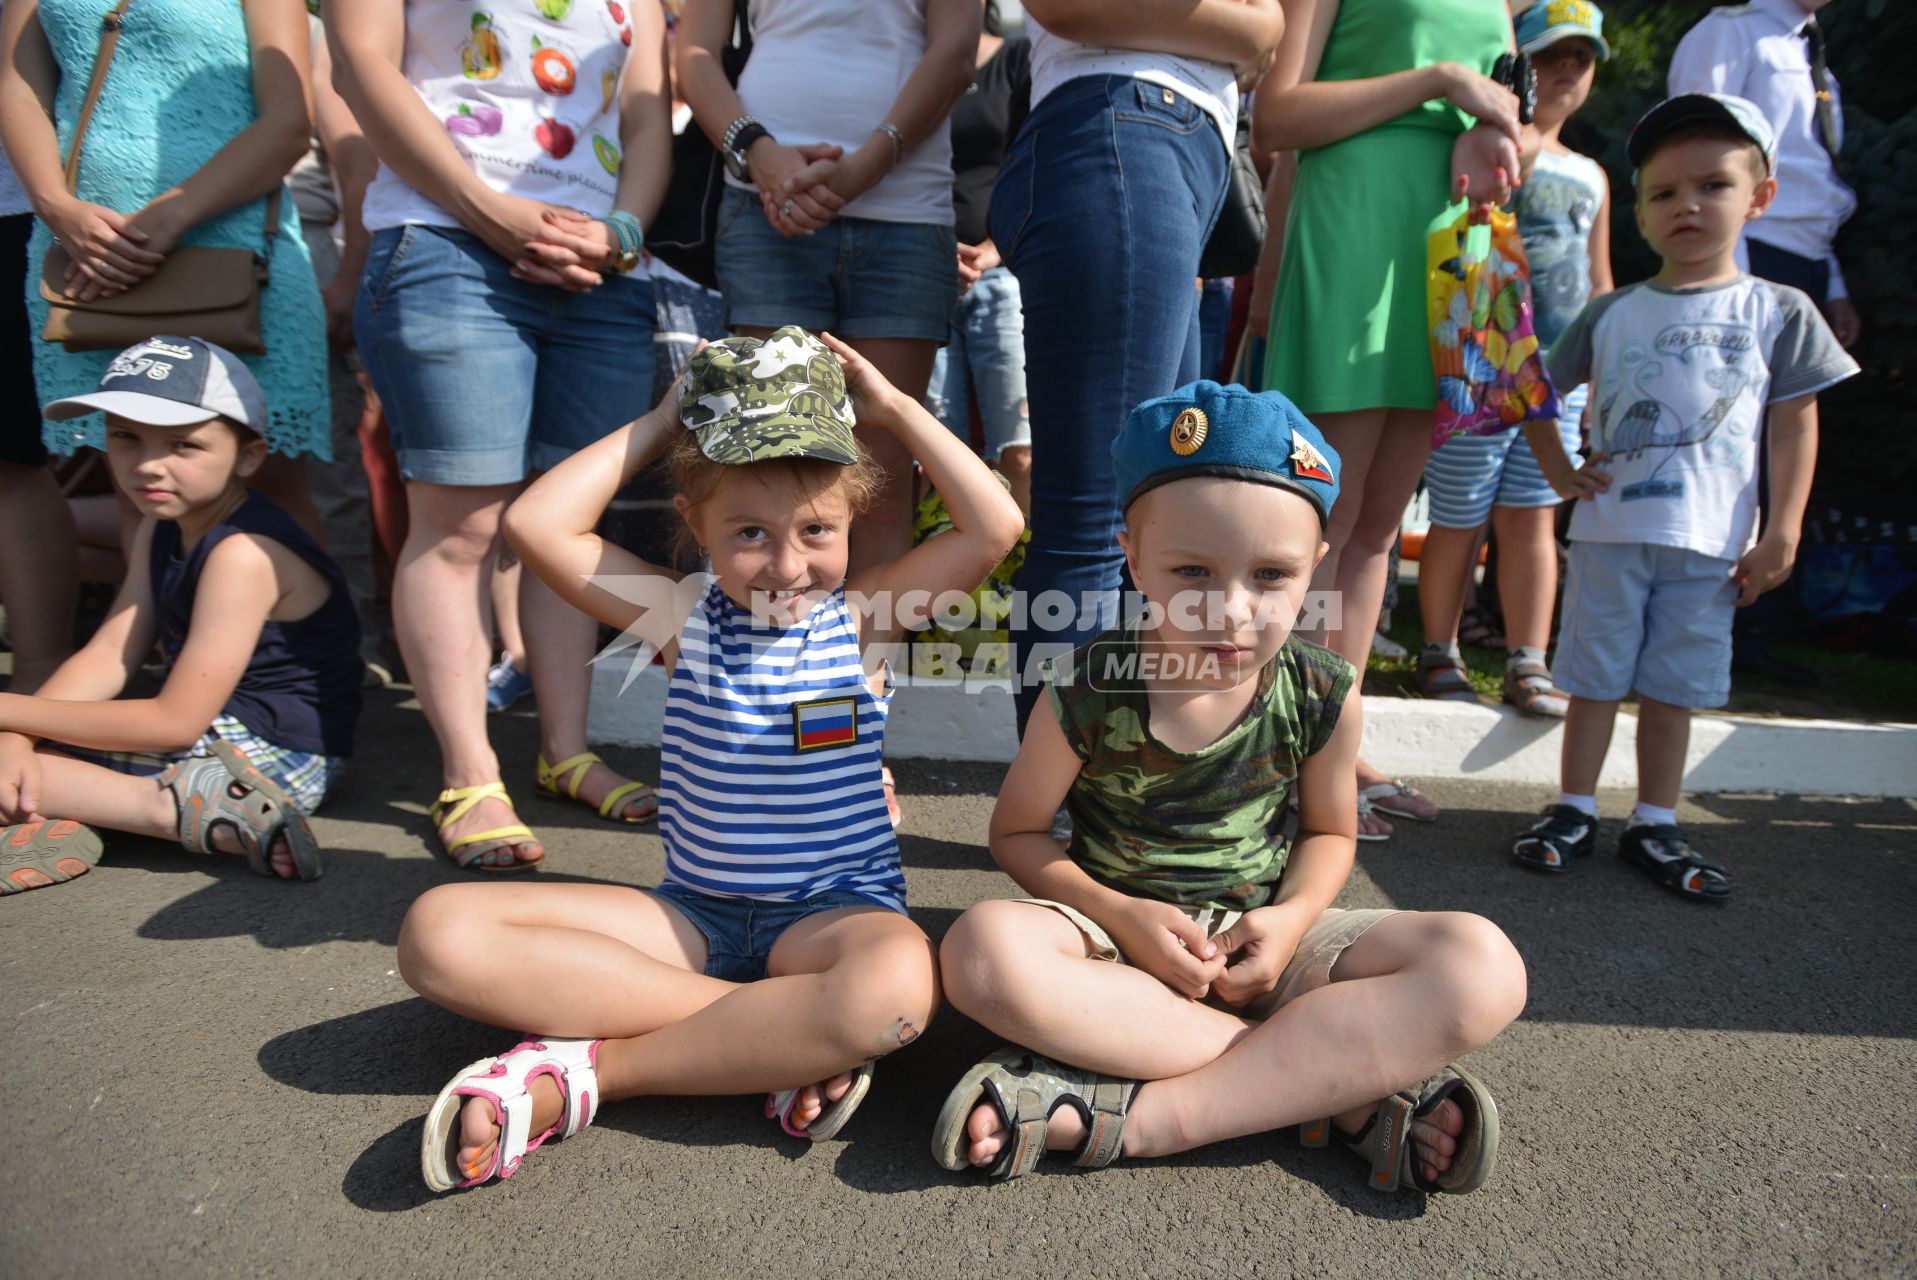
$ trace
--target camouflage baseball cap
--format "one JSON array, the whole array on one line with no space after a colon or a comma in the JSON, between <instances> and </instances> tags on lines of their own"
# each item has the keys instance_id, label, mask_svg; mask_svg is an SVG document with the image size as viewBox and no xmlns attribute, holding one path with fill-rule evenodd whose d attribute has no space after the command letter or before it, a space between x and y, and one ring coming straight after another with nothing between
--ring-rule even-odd
<instances>
[{"instance_id":1,"label":"camouflage baseball cap","mask_svg":"<svg viewBox=\"0 0 1917 1280\"><path fill-rule=\"evenodd\" d=\"M772 459L810 457L851 466L860 458L853 432L855 418L838 359L815 336L794 325L775 330L768 338L732 337L707 345L691 358L681 402L682 420L697 436L702 453L716 463L738 465Z\"/></svg>"}]
</instances>

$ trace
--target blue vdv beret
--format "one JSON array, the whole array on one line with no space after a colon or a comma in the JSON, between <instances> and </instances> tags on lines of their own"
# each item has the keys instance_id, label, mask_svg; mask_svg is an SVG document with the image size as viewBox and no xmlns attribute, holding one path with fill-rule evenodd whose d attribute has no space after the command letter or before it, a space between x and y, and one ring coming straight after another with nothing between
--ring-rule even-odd
<instances>
[{"instance_id":1,"label":"blue vdv beret","mask_svg":"<svg viewBox=\"0 0 1917 1280\"><path fill-rule=\"evenodd\" d=\"M1310 501L1325 523L1338 494L1339 457L1319 431L1289 399L1277 391L1253 393L1242 387L1201 380L1140 405L1132 413L1112 445L1112 455L1125 509L1146 491L1171 481L1200 476L1214 476L1270 484L1296 492Z\"/></svg>"}]
</instances>

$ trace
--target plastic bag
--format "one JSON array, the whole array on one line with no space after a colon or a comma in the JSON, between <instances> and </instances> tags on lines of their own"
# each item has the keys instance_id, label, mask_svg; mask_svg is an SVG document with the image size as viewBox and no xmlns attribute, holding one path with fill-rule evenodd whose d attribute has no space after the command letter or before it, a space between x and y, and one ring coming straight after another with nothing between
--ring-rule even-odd
<instances>
[{"instance_id":1,"label":"plastic bag","mask_svg":"<svg viewBox=\"0 0 1917 1280\"><path fill-rule=\"evenodd\" d=\"M1559 400L1546 372L1533 326L1529 268L1513 214L1494 209L1487 223L1472 223L1469 212L1428 238L1428 323L1439 396L1431 435L1434 449L1457 434L1489 435L1504 431L1533 419L1558 419Z\"/></svg>"}]
</instances>

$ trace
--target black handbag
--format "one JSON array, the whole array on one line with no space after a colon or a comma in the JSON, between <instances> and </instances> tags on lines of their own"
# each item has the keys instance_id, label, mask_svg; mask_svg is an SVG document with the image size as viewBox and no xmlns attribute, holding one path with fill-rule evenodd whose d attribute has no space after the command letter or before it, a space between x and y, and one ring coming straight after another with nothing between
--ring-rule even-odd
<instances>
[{"instance_id":1,"label":"black handbag","mask_svg":"<svg viewBox=\"0 0 1917 1280\"><path fill-rule=\"evenodd\" d=\"M1234 277L1255 271L1263 246L1267 228L1264 206L1264 188L1252 159L1249 114L1240 109L1224 201L1200 259L1198 276L1208 279Z\"/></svg>"},{"instance_id":2,"label":"black handbag","mask_svg":"<svg viewBox=\"0 0 1917 1280\"><path fill-rule=\"evenodd\" d=\"M714 242L716 223L725 188L723 159L694 119L674 139L671 153L672 171L661 205L646 233L645 247L669 266L708 288L717 288ZM752 48L747 0L735 0L733 34L721 53L721 65L729 83L736 86Z\"/></svg>"}]
</instances>

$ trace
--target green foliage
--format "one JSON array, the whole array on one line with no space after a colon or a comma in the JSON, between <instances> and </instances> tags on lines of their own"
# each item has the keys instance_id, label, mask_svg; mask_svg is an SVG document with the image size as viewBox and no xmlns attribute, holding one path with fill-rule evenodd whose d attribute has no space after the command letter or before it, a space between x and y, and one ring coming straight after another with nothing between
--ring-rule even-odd
<instances>
[{"instance_id":1,"label":"green foliage","mask_svg":"<svg viewBox=\"0 0 1917 1280\"><path fill-rule=\"evenodd\" d=\"M1845 121L1844 175L1858 193L1859 210L1845 226L1836 247L1853 301L1863 317L1863 336L1855 352L1865 374L1820 396L1823 443L1814 502L1888 518L1902 517L1909 510L1890 485L1892 476L1917 472L1917 372L1917 249L1909 230L1917 221L1917 78L1909 70L1911 51L1917 47L1917 5L1876 0L1836 0L1818 14L1827 35L1830 63L1842 86ZM1616 0L1604 6L1613 59L1600 65L1591 100L1566 130L1566 142L1603 163L1613 190L1612 249L1616 280L1621 284L1647 278L1659 264L1635 228L1625 143L1631 124L1666 93L1666 74L1676 41L1712 6L1699 0Z\"/></svg>"}]
</instances>

